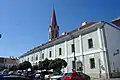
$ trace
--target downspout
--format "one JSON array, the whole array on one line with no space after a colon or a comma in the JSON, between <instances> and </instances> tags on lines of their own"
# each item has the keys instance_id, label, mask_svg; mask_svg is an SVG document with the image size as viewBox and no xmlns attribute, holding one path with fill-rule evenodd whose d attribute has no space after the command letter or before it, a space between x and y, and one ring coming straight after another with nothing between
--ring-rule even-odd
<instances>
[{"instance_id":1,"label":"downspout","mask_svg":"<svg viewBox=\"0 0 120 80\"><path fill-rule=\"evenodd\" d=\"M83 47L82 34L79 35L80 46L80 50L81 50L80 52L82 55L81 54L82 58L82 70L85 74L85 66L84 62L85 64L84 60Z\"/></svg>"}]
</instances>

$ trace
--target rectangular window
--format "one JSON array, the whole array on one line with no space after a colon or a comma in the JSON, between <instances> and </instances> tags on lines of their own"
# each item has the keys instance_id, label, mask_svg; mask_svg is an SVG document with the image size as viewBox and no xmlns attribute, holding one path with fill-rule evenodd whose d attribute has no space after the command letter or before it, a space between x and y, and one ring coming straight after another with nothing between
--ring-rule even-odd
<instances>
[{"instance_id":1,"label":"rectangular window","mask_svg":"<svg viewBox=\"0 0 120 80\"><path fill-rule=\"evenodd\" d=\"M90 58L90 67L91 69L95 68L95 62L94 58Z\"/></svg>"},{"instance_id":2,"label":"rectangular window","mask_svg":"<svg viewBox=\"0 0 120 80\"><path fill-rule=\"evenodd\" d=\"M89 48L93 48L93 41L91 37L89 40L88 38L88 46Z\"/></svg>"},{"instance_id":3,"label":"rectangular window","mask_svg":"<svg viewBox=\"0 0 120 80\"><path fill-rule=\"evenodd\" d=\"M62 51L60 47L59 50L59 55L62 55Z\"/></svg>"},{"instance_id":4,"label":"rectangular window","mask_svg":"<svg viewBox=\"0 0 120 80\"><path fill-rule=\"evenodd\" d=\"M72 61L72 68L75 69L75 61Z\"/></svg>"},{"instance_id":5,"label":"rectangular window","mask_svg":"<svg viewBox=\"0 0 120 80\"><path fill-rule=\"evenodd\" d=\"M42 53L42 59L44 59L44 53Z\"/></svg>"},{"instance_id":6,"label":"rectangular window","mask_svg":"<svg viewBox=\"0 0 120 80\"><path fill-rule=\"evenodd\" d=\"M38 60L38 55L36 55L36 60Z\"/></svg>"},{"instance_id":7,"label":"rectangular window","mask_svg":"<svg viewBox=\"0 0 120 80\"><path fill-rule=\"evenodd\" d=\"M73 52L75 52L75 47L73 43L71 46L72 53Z\"/></svg>"},{"instance_id":8,"label":"rectangular window","mask_svg":"<svg viewBox=\"0 0 120 80\"><path fill-rule=\"evenodd\" d=\"M52 52L50 50L49 52L49 57L51 57L52 56Z\"/></svg>"},{"instance_id":9,"label":"rectangular window","mask_svg":"<svg viewBox=\"0 0 120 80\"><path fill-rule=\"evenodd\" d=\"M29 57L28 60L26 61L29 61Z\"/></svg>"},{"instance_id":10,"label":"rectangular window","mask_svg":"<svg viewBox=\"0 0 120 80\"><path fill-rule=\"evenodd\" d=\"M31 61L33 61L33 57L31 57Z\"/></svg>"}]
</instances>

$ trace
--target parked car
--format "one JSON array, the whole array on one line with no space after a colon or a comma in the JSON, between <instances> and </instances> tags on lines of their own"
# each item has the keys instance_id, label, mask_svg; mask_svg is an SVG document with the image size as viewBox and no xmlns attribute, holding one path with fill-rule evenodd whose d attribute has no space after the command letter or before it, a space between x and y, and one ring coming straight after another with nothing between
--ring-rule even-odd
<instances>
[{"instance_id":1,"label":"parked car","mask_svg":"<svg viewBox=\"0 0 120 80\"><path fill-rule=\"evenodd\" d=\"M8 74L0 74L0 78L4 76L8 76Z\"/></svg>"},{"instance_id":2,"label":"parked car","mask_svg":"<svg viewBox=\"0 0 120 80\"><path fill-rule=\"evenodd\" d=\"M10 70L6 69L2 71L1 70L1 74L8 74L10 72L8 71Z\"/></svg>"},{"instance_id":3,"label":"parked car","mask_svg":"<svg viewBox=\"0 0 120 80\"><path fill-rule=\"evenodd\" d=\"M14 71L10 71L9 70L8 75L14 75Z\"/></svg>"},{"instance_id":4,"label":"parked car","mask_svg":"<svg viewBox=\"0 0 120 80\"><path fill-rule=\"evenodd\" d=\"M87 75L81 72L73 72L69 73L66 73L64 76L64 80L90 80L90 77Z\"/></svg>"},{"instance_id":5,"label":"parked car","mask_svg":"<svg viewBox=\"0 0 120 80\"><path fill-rule=\"evenodd\" d=\"M0 76L0 80L32 80L32 79L21 76L15 76L11 75L13 76Z\"/></svg>"},{"instance_id":6,"label":"parked car","mask_svg":"<svg viewBox=\"0 0 120 80\"><path fill-rule=\"evenodd\" d=\"M36 72L35 75L35 79L40 79L41 78L40 74L42 74L40 72Z\"/></svg>"},{"instance_id":7,"label":"parked car","mask_svg":"<svg viewBox=\"0 0 120 80\"><path fill-rule=\"evenodd\" d=\"M64 80L64 75L61 71L59 72L55 72L50 76L50 80Z\"/></svg>"},{"instance_id":8,"label":"parked car","mask_svg":"<svg viewBox=\"0 0 120 80\"><path fill-rule=\"evenodd\" d=\"M40 79L43 80L49 80L50 75L54 72L50 71L41 71L40 74Z\"/></svg>"}]
</instances>

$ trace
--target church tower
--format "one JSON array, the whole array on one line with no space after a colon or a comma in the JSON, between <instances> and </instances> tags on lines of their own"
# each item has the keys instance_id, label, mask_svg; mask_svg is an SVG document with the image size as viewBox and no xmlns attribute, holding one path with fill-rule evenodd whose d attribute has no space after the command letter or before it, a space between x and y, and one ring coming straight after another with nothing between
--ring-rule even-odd
<instances>
[{"instance_id":1,"label":"church tower","mask_svg":"<svg viewBox=\"0 0 120 80\"><path fill-rule=\"evenodd\" d=\"M56 17L55 10L53 7L53 11L51 19L51 23L49 27L49 41L53 40L58 37L59 37L59 25L58 27Z\"/></svg>"}]
</instances>

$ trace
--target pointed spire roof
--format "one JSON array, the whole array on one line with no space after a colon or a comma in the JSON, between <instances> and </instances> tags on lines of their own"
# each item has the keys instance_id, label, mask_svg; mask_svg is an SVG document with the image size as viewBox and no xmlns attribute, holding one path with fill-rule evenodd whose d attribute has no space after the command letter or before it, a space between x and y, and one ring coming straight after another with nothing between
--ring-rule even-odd
<instances>
[{"instance_id":1,"label":"pointed spire roof","mask_svg":"<svg viewBox=\"0 0 120 80\"><path fill-rule=\"evenodd\" d=\"M53 7L53 11L51 19L51 26L55 27L56 25L57 27L57 22L56 18L55 9Z\"/></svg>"}]
</instances>

